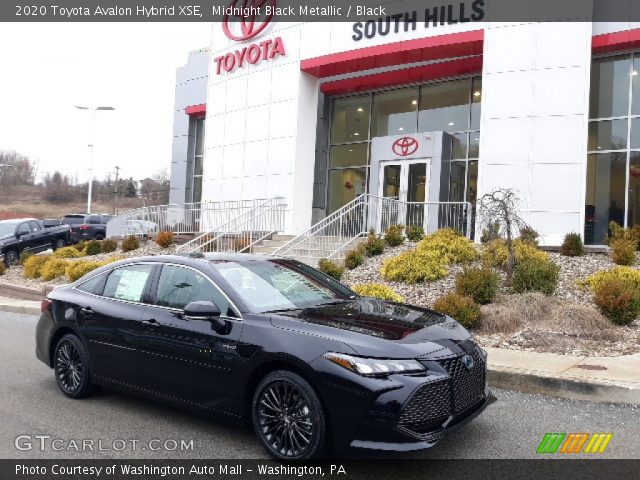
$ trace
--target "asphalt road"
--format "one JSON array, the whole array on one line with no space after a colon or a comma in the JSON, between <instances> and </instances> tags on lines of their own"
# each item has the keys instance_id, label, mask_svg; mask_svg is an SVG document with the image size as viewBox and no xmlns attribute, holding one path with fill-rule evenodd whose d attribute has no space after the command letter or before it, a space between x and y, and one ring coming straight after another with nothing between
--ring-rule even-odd
<instances>
[{"instance_id":1,"label":"asphalt road","mask_svg":"<svg viewBox=\"0 0 640 480\"><path fill-rule=\"evenodd\" d=\"M222 459L265 458L265 453L254 438L251 431L138 398L102 389L92 397L80 401L68 399L59 392L51 370L35 358L34 335L36 316L0 313L0 458L217 458ZM499 390L495 394L500 399L472 423L451 434L430 450L405 454L386 454L392 458L536 458L536 447L546 432L613 432L613 438L602 458L640 458L640 425L638 408L564 400ZM44 439L46 448L42 451L34 435L45 435L64 440L55 445L62 451L53 450L50 440ZM24 451L16 449L15 442L18 435L31 435L31 440L21 440L21 448L27 448L30 441L34 448ZM93 440L94 450L76 451L74 444L82 445L82 440ZM152 450L160 447L166 439L169 450ZM180 440L186 441L186 450L180 451ZM368 458L360 452L353 452L353 456ZM131 440L138 440L134 451ZM369 454L380 459L381 453ZM193 439L193 449L188 448Z\"/></svg>"}]
</instances>

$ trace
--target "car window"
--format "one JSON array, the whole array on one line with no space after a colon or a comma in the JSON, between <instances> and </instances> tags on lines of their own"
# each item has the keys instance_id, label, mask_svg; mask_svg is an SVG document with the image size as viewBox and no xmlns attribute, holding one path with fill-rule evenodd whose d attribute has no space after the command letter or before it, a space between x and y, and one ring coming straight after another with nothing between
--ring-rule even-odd
<instances>
[{"instance_id":1,"label":"car window","mask_svg":"<svg viewBox=\"0 0 640 480\"><path fill-rule=\"evenodd\" d=\"M101 224L102 222L102 216L98 215L91 215L89 218L89 224Z\"/></svg>"},{"instance_id":2,"label":"car window","mask_svg":"<svg viewBox=\"0 0 640 480\"><path fill-rule=\"evenodd\" d=\"M112 271L107 279L105 286L103 296L111 298L136 302L140 302L152 270L154 266L150 264L139 264L119 268Z\"/></svg>"},{"instance_id":3,"label":"car window","mask_svg":"<svg viewBox=\"0 0 640 480\"><path fill-rule=\"evenodd\" d=\"M19 225L17 232L20 235L29 234L32 232L31 231L27 222L24 222Z\"/></svg>"},{"instance_id":4,"label":"car window","mask_svg":"<svg viewBox=\"0 0 640 480\"><path fill-rule=\"evenodd\" d=\"M158 285L156 297L156 304L160 306L179 309L183 309L188 303L195 301L212 301L217 305L223 315L230 316L236 316L227 299L205 276L191 269L177 266L165 265L162 270Z\"/></svg>"},{"instance_id":5,"label":"car window","mask_svg":"<svg viewBox=\"0 0 640 480\"><path fill-rule=\"evenodd\" d=\"M72 225L84 223L84 216L65 216L62 220L62 224Z\"/></svg>"},{"instance_id":6,"label":"car window","mask_svg":"<svg viewBox=\"0 0 640 480\"><path fill-rule=\"evenodd\" d=\"M102 274L93 277L77 286L76 288L81 291L98 295L102 295L105 278L107 274Z\"/></svg>"},{"instance_id":7,"label":"car window","mask_svg":"<svg viewBox=\"0 0 640 480\"><path fill-rule=\"evenodd\" d=\"M32 232L36 232L40 230L41 229L39 223L35 221L29 221L29 223Z\"/></svg>"}]
</instances>

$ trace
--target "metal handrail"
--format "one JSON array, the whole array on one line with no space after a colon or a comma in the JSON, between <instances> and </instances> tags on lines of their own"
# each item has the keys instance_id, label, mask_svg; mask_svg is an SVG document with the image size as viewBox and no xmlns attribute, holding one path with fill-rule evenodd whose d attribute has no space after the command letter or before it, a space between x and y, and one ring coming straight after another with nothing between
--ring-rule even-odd
<instances>
[{"instance_id":1,"label":"metal handrail","mask_svg":"<svg viewBox=\"0 0 640 480\"><path fill-rule=\"evenodd\" d=\"M347 248L353 245L372 228L378 232L384 232L389 226L399 224L407 226L420 225L427 234L444 227L451 227L461 231L469 238L471 234L472 206L469 202L404 202L396 199L369 194L362 194L335 212L321 220L298 236L274 251L274 255L293 257L299 260L314 265L320 258L343 259Z\"/></svg>"},{"instance_id":2,"label":"metal handrail","mask_svg":"<svg viewBox=\"0 0 640 480\"><path fill-rule=\"evenodd\" d=\"M217 226L213 229L178 247L177 251L190 253L199 252L216 252L231 251L242 252L251 251L255 245L270 236L284 230L284 219L287 205L283 197L276 197L265 201L251 209L221 225Z\"/></svg>"}]
</instances>

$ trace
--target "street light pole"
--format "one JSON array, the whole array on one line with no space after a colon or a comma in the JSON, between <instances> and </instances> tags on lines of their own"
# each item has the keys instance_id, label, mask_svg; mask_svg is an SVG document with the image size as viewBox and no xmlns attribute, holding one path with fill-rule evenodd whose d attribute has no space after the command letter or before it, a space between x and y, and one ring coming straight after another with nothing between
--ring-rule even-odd
<instances>
[{"instance_id":1,"label":"street light pole","mask_svg":"<svg viewBox=\"0 0 640 480\"><path fill-rule=\"evenodd\" d=\"M96 115L98 111L114 111L115 108L108 106L93 107L79 106L75 106L73 107L79 110L89 110L91 114L90 122L90 135L88 147L89 149L89 179L88 188L87 209L87 213L90 214L91 212L92 192L93 176L94 145Z\"/></svg>"}]
</instances>

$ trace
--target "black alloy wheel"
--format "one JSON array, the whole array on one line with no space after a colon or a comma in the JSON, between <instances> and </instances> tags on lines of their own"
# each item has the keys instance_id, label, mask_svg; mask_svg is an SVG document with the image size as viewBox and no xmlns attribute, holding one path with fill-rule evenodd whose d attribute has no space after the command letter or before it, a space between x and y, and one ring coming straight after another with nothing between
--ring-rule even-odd
<instances>
[{"instance_id":1,"label":"black alloy wheel","mask_svg":"<svg viewBox=\"0 0 640 480\"><path fill-rule=\"evenodd\" d=\"M321 404L313 388L301 377L291 372L285 371L276 371L266 376L259 385L256 391L253 402L253 422L256 433L268 452L273 456L279 459L290 460L302 460L311 458L319 455L323 447L325 434L325 418Z\"/></svg>"},{"instance_id":2,"label":"black alloy wheel","mask_svg":"<svg viewBox=\"0 0 640 480\"><path fill-rule=\"evenodd\" d=\"M100 233L98 233L97 235L96 233L95 239L99 241L102 241L104 239L104 235Z\"/></svg>"},{"instance_id":3,"label":"black alloy wheel","mask_svg":"<svg viewBox=\"0 0 640 480\"><path fill-rule=\"evenodd\" d=\"M57 250L66 246L66 242L62 239L58 239L55 244L54 246L54 250Z\"/></svg>"},{"instance_id":4,"label":"black alloy wheel","mask_svg":"<svg viewBox=\"0 0 640 480\"><path fill-rule=\"evenodd\" d=\"M16 251L12 250L8 250L10 251L5 252L4 260L5 262L9 267L17 265L19 261L19 257Z\"/></svg>"},{"instance_id":5,"label":"black alloy wheel","mask_svg":"<svg viewBox=\"0 0 640 480\"><path fill-rule=\"evenodd\" d=\"M88 358L86 350L78 337L72 334L67 334L58 342L54 353L54 368L56 380L60 388L64 394L72 398L80 398L88 394L91 388L90 376Z\"/></svg>"}]
</instances>

